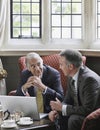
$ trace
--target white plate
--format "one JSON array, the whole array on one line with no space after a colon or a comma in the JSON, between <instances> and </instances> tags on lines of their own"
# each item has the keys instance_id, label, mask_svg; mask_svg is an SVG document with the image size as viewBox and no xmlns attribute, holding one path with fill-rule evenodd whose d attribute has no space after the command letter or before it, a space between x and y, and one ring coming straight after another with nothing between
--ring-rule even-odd
<instances>
[{"instance_id":1,"label":"white plate","mask_svg":"<svg viewBox=\"0 0 100 130\"><path fill-rule=\"evenodd\" d=\"M19 125L29 125L33 124L33 121L25 122L20 122L20 121L16 123Z\"/></svg>"},{"instance_id":2,"label":"white plate","mask_svg":"<svg viewBox=\"0 0 100 130\"><path fill-rule=\"evenodd\" d=\"M7 125L2 124L1 127L4 128L14 128L18 126L15 124L7 126Z\"/></svg>"}]
</instances>

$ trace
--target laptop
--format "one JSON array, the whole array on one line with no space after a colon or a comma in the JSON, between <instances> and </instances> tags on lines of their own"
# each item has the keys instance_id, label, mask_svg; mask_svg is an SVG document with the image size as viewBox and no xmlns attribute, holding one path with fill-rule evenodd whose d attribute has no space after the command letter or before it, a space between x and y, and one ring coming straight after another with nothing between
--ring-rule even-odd
<instances>
[{"instance_id":1,"label":"laptop","mask_svg":"<svg viewBox=\"0 0 100 130\"><path fill-rule=\"evenodd\" d=\"M5 96L1 95L3 96L0 95L0 100L3 110L4 111L8 110L11 114L12 113L15 111L23 112L24 116L28 116L32 118L34 120L39 120L47 116L49 114L45 113L39 113L38 110L36 99L36 97L30 97L16 96Z\"/></svg>"}]
</instances>

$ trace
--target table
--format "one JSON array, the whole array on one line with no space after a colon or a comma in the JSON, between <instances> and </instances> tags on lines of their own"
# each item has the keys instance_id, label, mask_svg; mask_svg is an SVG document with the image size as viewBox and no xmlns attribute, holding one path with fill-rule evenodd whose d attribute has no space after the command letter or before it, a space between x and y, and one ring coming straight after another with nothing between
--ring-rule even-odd
<instances>
[{"instance_id":1,"label":"table","mask_svg":"<svg viewBox=\"0 0 100 130\"><path fill-rule=\"evenodd\" d=\"M27 126L23 126L17 125L17 127L15 128L11 128L8 130L56 130L55 127L54 123L49 120L48 118L43 118L45 119L41 119L40 121L34 121L32 125ZM9 129L1 128L0 129L1 130L7 130Z\"/></svg>"}]
</instances>

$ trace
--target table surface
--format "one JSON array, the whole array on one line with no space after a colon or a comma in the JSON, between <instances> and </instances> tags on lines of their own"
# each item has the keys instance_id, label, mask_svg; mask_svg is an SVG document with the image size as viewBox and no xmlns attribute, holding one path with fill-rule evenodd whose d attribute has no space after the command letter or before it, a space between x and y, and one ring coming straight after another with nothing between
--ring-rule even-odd
<instances>
[{"instance_id":1,"label":"table surface","mask_svg":"<svg viewBox=\"0 0 100 130\"><path fill-rule=\"evenodd\" d=\"M27 125L20 126L22 125L17 125L17 127L8 129L9 128L0 128L0 130L36 130L42 128L40 129L44 128L48 128L47 129L53 126L54 126L54 122L53 124L48 118L43 118L45 119L41 119L40 121L34 121L32 125L29 125L25 126Z\"/></svg>"}]
</instances>

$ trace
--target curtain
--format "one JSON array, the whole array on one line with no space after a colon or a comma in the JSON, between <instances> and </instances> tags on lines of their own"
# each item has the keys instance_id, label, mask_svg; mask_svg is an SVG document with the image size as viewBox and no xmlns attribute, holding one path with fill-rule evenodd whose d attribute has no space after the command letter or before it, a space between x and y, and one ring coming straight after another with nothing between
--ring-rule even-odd
<instances>
[{"instance_id":1,"label":"curtain","mask_svg":"<svg viewBox=\"0 0 100 130\"><path fill-rule=\"evenodd\" d=\"M2 45L5 38L6 22L7 20L8 4L8 1L10 0L0 0L0 47Z\"/></svg>"}]
</instances>

